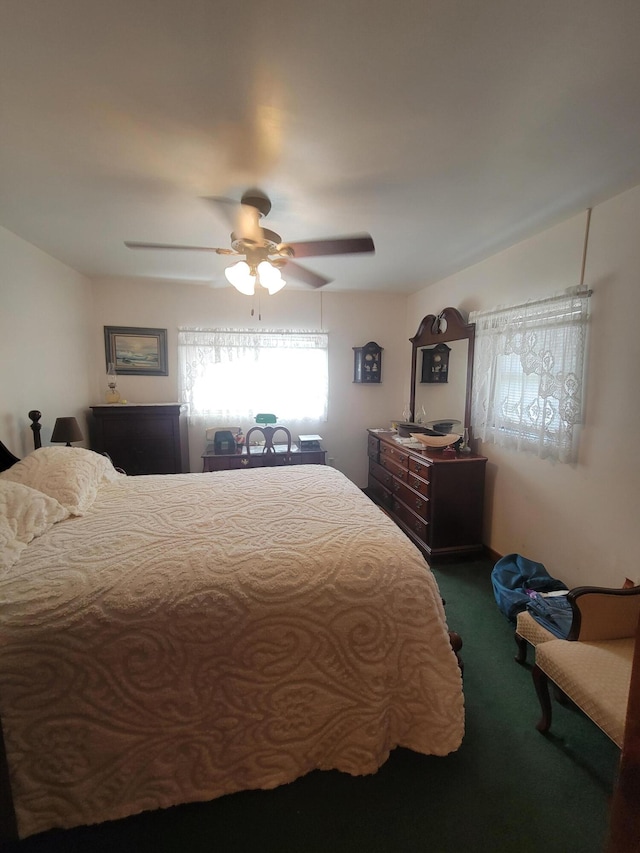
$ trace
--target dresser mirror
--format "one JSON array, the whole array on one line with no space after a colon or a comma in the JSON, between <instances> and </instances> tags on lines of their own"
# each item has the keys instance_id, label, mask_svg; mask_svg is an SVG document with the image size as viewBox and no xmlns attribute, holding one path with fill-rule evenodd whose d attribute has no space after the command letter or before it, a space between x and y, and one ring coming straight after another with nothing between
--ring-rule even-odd
<instances>
[{"instance_id":1,"label":"dresser mirror","mask_svg":"<svg viewBox=\"0 0 640 853\"><path fill-rule=\"evenodd\" d=\"M430 314L423 318L415 336L411 338L412 348L410 399L411 418L414 423L423 423L439 431L463 434L470 424L471 397L475 324L466 324L458 310L448 306L438 315Z\"/></svg>"}]
</instances>

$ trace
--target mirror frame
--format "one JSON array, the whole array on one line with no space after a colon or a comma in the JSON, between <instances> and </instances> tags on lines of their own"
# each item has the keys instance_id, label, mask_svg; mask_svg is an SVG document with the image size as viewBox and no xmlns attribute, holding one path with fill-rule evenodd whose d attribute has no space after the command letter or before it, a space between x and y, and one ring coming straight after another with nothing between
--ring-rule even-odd
<instances>
[{"instance_id":1,"label":"mirror frame","mask_svg":"<svg viewBox=\"0 0 640 853\"><path fill-rule=\"evenodd\" d=\"M424 347L436 344L466 339L468 343L464 427L470 430L473 363L475 335L475 323L466 323L458 310L452 307L447 307L438 315L431 314L424 317L420 323L416 335L410 339L412 346L412 353L410 399L411 421L415 416L415 406L418 353ZM442 320L446 321L446 330L441 330Z\"/></svg>"}]
</instances>

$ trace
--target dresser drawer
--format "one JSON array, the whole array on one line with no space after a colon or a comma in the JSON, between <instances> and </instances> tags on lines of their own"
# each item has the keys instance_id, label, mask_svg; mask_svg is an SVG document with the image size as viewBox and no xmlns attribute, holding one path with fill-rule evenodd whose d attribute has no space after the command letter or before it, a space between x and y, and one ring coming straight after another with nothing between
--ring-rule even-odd
<instances>
[{"instance_id":1,"label":"dresser drawer","mask_svg":"<svg viewBox=\"0 0 640 853\"><path fill-rule=\"evenodd\" d=\"M410 455L406 452L385 442L381 442L380 449L381 459L389 459L402 466L407 467L407 460Z\"/></svg>"},{"instance_id":2,"label":"dresser drawer","mask_svg":"<svg viewBox=\"0 0 640 853\"><path fill-rule=\"evenodd\" d=\"M430 563L482 552L483 510L486 458L475 454L445 455L435 449L432 453L416 448L409 447L394 439L393 434L385 431L368 431L369 496L385 510L421 551Z\"/></svg>"},{"instance_id":3,"label":"dresser drawer","mask_svg":"<svg viewBox=\"0 0 640 853\"><path fill-rule=\"evenodd\" d=\"M376 436L368 435L368 456L376 462L380 461L379 460L380 450L380 441Z\"/></svg>"},{"instance_id":4,"label":"dresser drawer","mask_svg":"<svg viewBox=\"0 0 640 853\"><path fill-rule=\"evenodd\" d=\"M424 480L430 481L431 475L432 464L424 460L413 457L412 456L409 460L409 471L417 475Z\"/></svg>"},{"instance_id":5,"label":"dresser drawer","mask_svg":"<svg viewBox=\"0 0 640 853\"><path fill-rule=\"evenodd\" d=\"M91 449L110 456L115 466L122 468L130 475L182 473L189 470L188 443L186 417L186 407L181 404L149 404L151 405L92 406L89 422Z\"/></svg>"},{"instance_id":6,"label":"dresser drawer","mask_svg":"<svg viewBox=\"0 0 640 853\"><path fill-rule=\"evenodd\" d=\"M406 482L408 474L407 468L397 463L392 459L381 454L380 463L386 470L390 472L396 477Z\"/></svg>"},{"instance_id":7,"label":"dresser drawer","mask_svg":"<svg viewBox=\"0 0 640 853\"><path fill-rule=\"evenodd\" d=\"M429 504L429 500L423 495L415 492L406 485L394 479L393 490L396 496L409 508L423 519L428 519Z\"/></svg>"},{"instance_id":8,"label":"dresser drawer","mask_svg":"<svg viewBox=\"0 0 640 853\"><path fill-rule=\"evenodd\" d=\"M410 471L409 470L407 481L410 487L426 497L430 497L430 483Z\"/></svg>"},{"instance_id":9,"label":"dresser drawer","mask_svg":"<svg viewBox=\"0 0 640 853\"><path fill-rule=\"evenodd\" d=\"M422 541L427 542L427 537L429 526L427 522L417 516L394 496L393 505L393 511L400 520Z\"/></svg>"},{"instance_id":10,"label":"dresser drawer","mask_svg":"<svg viewBox=\"0 0 640 853\"><path fill-rule=\"evenodd\" d=\"M369 473L373 476L388 489L390 489L393 481L393 476L391 472L372 460L370 460L369 467Z\"/></svg>"},{"instance_id":11,"label":"dresser drawer","mask_svg":"<svg viewBox=\"0 0 640 853\"><path fill-rule=\"evenodd\" d=\"M213 456L214 455L203 458L203 470L207 472L223 471L228 470L237 470L249 467L249 461L246 456L236 455L223 455Z\"/></svg>"},{"instance_id":12,"label":"dresser drawer","mask_svg":"<svg viewBox=\"0 0 640 853\"><path fill-rule=\"evenodd\" d=\"M374 497L377 502L386 508L391 509L393 502L393 497L391 491L370 472L368 480L368 492Z\"/></svg>"}]
</instances>

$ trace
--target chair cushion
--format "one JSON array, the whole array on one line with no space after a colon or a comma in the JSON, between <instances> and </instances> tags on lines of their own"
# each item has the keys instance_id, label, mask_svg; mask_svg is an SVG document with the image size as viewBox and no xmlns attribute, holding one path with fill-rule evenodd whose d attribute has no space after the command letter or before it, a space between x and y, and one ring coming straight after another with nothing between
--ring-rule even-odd
<instances>
[{"instance_id":1,"label":"chair cushion","mask_svg":"<svg viewBox=\"0 0 640 853\"><path fill-rule=\"evenodd\" d=\"M528 611L523 611L517 615L516 628L516 633L536 648L538 644L547 642L551 640L557 639L553 634L536 621Z\"/></svg>"},{"instance_id":2,"label":"chair cushion","mask_svg":"<svg viewBox=\"0 0 640 853\"><path fill-rule=\"evenodd\" d=\"M554 639L543 643L536 649L536 664L574 703L620 747L622 747L634 650L634 638L591 642L571 641Z\"/></svg>"}]
</instances>

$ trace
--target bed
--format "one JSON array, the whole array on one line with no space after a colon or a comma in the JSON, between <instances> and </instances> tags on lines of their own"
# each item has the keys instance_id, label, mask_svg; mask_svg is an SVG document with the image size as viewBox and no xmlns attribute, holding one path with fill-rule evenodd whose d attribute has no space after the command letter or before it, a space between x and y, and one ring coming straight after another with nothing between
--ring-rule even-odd
<instances>
[{"instance_id":1,"label":"bed","mask_svg":"<svg viewBox=\"0 0 640 853\"><path fill-rule=\"evenodd\" d=\"M0 710L11 797L4 786L4 834L23 837L52 828L95 823L180 803L207 800L240 790L276 787L316 769L334 769L355 775L375 773L396 746L442 757L456 750L464 734L464 709L461 673L452 647L437 583L422 556L398 528L341 473L329 466L305 465L210 473L129 477L116 471L108 458L81 448L39 447L19 462L0 444L0 615Z\"/></svg>"}]
</instances>

